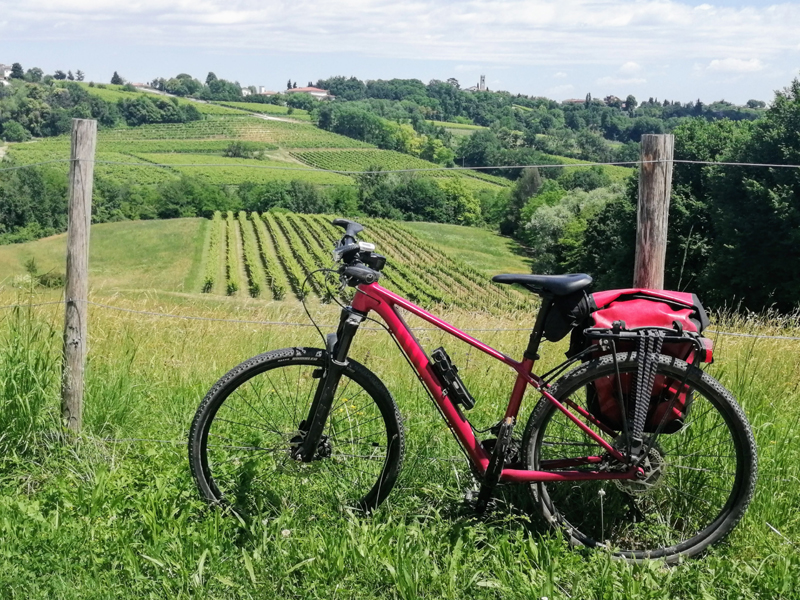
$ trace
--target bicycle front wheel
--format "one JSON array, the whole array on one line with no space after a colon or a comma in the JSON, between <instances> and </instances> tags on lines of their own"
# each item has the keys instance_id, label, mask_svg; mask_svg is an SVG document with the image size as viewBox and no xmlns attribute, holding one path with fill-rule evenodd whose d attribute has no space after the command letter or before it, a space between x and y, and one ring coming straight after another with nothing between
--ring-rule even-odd
<instances>
[{"instance_id":1,"label":"bicycle front wheel","mask_svg":"<svg viewBox=\"0 0 800 600\"><path fill-rule=\"evenodd\" d=\"M293 458L293 451L302 440L300 425L307 416L326 364L323 350L308 348L288 348L256 356L234 368L217 382L199 406L190 431L189 454L192 473L201 494L211 503L228 505L241 514L278 514L285 511L312 512L342 506L368 511L378 506L392 489L400 470L404 449L404 436L397 408L389 392L375 375L351 358L343 372L317 452L309 463Z\"/></svg>"},{"instance_id":2,"label":"bicycle front wheel","mask_svg":"<svg viewBox=\"0 0 800 600\"><path fill-rule=\"evenodd\" d=\"M741 519L754 493L757 472L756 449L751 429L741 409L728 391L712 377L676 358L660 355L656 372L677 387L684 379L690 391L691 405L682 427L673 433L661 433L654 441L645 436L645 444L652 447L642 464L645 474L644 480L550 482L533 484L530 489L546 520L564 530L571 543L591 547L602 547L630 560L661 558L673 563L681 556L692 556L724 538ZM590 456L601 457L607 468L613 469L615 463L596 442L579 428L548 400L543 398L532 414L524 434L523 449L528 468L538 470L553 462ZM589 397L602 381L616 381L613 356L608 355L581 365L560 379L549 391L559 402L571 401L586 408ZM637 368L636 352L617 355L620 374L635 373ZM584 419L589 427L619 449L625 448L623 432L605 433ZM577 467L595 471L598 464Z\"/></svg>"}]
</instances>

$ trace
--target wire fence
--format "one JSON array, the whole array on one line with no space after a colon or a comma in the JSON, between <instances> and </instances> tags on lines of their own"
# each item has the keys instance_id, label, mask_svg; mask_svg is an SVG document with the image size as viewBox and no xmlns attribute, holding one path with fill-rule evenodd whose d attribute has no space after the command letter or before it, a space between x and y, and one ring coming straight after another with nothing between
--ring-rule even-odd
<instances>
[{"instance_id":1,"label":"wire fence","mask_svg":"<svg viewBox=\"0 0 800 600\"><path fill-rule=\"evenodd\" d=\"M84 302L89 305L110 310L159 318L167 318L194 321L216 322L247 325L257 325L306 328L316 326L312 323L243 319L174 314L155 311L139 310L86 300L72 300L72 302ZM800 336L792 336L757 334L723 331L715 329L707 329L704 333L726 336L756 339L792 341L800 341ZM29 308L67 304L65 300L31 303L17 303L0 306L0 311L17 308ZM526 327L474 328L461 328L466 332L531 332L532 326ZM436 327L412 327L412 331L444 331ZM361 326L360 330L384 331L384 329L377 327ZM328 324L318 323L317 327L336 328L338 324Z\"/></svg>"},{"instance_id":2,"label":"wire fence","mask_svg":"<svg viewBox=\"0 0 800 600\"><path fill-rule=\"evenodd\" d=\"M328 173L342 175L354 175L390 173L462 172L492 170L517 170L533 168L543 169L558 168L581 168L603 166L613 166L632 167L647 164L660 164L667 163L712 166L800 169L800 165L790 164L707 161L683 159L666 160L562 163L482 166L462 167L450 167L442 166L419 168L368 170L341 170L312 167L249 164L201 163L181 163L167 164L151 162L115 161L95 160L94 164L172 169L181 168L241 168L266 170ZM12 171L60 163L70 163L73 159L57 159L0 168L0 172Z\"/></svg>"}]
</instances>

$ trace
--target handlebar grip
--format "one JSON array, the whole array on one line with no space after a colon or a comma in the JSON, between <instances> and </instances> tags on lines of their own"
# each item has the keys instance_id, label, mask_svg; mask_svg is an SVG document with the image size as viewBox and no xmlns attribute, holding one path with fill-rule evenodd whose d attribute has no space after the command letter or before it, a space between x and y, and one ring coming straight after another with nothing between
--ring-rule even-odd
<instances>
[{"instance_id":1,"label":"handlebar grip","mask_svg":"<svg viewBox=\"0 0 800 600\"><path fill-rule=\"evenodd\" d=\"M380 274L366 266L348 266L343 269L343 274L347 277L352 279L359 283L371 284L377 282Z\"/></svg>"}]
</instances>

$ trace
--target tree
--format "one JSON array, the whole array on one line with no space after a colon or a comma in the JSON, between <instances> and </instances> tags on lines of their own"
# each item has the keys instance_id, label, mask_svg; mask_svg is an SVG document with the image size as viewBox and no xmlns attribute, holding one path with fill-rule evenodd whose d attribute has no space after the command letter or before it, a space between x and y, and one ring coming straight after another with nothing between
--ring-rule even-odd
<instances>
[{"instance_id":1,"label":"tree","mask_svg":"<svg viewBox=\"0 0 800 600\"><path fill-rule=\"evenodd\" d=\"M501 234L514 236L523 225L520 221L520 216L523 208L531 197L535 196L542 186L542 181L538 168L525 168L517 181L511 195L504 220L500 224L500 230Z\"/></svg>"},{"instance_id":2,"label":"tree","mask_svg":"<svg viewBox=\"0 0 800 600\"><path fill-rule=\"evenodd\" d=\"M309 94L304 92L302 93L291 93L287 99L287 105L293 108L309 111L314 107L315 99Z\"/></svg>"},{"instance_id":3,"label":"tree","mask_svg":"<svg viewBox=\"0 0 800 600\"><path fill-rule=\"evenodd\" d=\"M765 108L766 104L764 101L757 100L753 99L751 99L747 101L746 105L747 107L752 109Z\"/></svg>"},{"instance_id":4,"label":"tree","mask_svg":"<svg viewBox=\"0 0 800 600\"><path fill-rule=\"evenodd\" d=\"M111 84L116 85L122 85L126 82L125 81L117 72L118 71L114 71L114 73L111 79Z\"/></svg>"},{"instance_id":5,"label":"tree","mask_svg":"<svg viewBox=\"0 0 800 600\"><path fill-rule=\"evenodd\" d=\"M10 78L15 79L24 79L25 74L23 69L20 63L13 63L10 75Z\"/></svg>"},{"instance_id":6,"label":"tree","mask_svg":"<svg viewBox=\"0 0 800 600\"><path fill-rule=\"evenodd\" d=\"M585 98L585 102L584 104L587 109L591 106L592 102L592 97L591 93L587 93Z\"/></svg>"},{"instance_id":7,"label":"tree","mask_svg":"<svg viewBox=\"0 0 800 600\"><path fill-rule=\"evenodd\" d=\"M84 72L79 69L79 70L76 71L75 77L77 81L84 81L85 76Z\"/></svg>"},{"instance_id":8,"label":"tree","mask_svg":"<svg viewBox=\"0 0 800 600\"><path fill-rule=\"evenodd\" d=\"M298 87L296 82L294 82L292 86L293 89L296 89Z\"/></svg>"},{"instance_id":9,"label":"tree","mask_svg":"<svg viewBox=\"0 0 800 600\"><path fill-rule=\"evenodd\" d=\"M56 80L65 80L67 76L64 72L60 70L56 70L53 76Z\"/></svg>"},{"instance_id":10,"label":"tree","mask_svg":"<svg viewBox=\"0 0 800 600\"><path fill-rule=\"evenodd\" d=\"M637 106L637 102L636 98L632 95L628 95L625 102L625 106L627 111L629 112L633 112Z\"/></svg>"},{"instance_id":11,"label":"tree","mask_svg":"<svg viewBox=\"0 0 800 600\"><path fill-rule=\"evenodd\" d=\"M23 142L29 140L31 137L30 133L19 123L15 121L6 121L2 127L2 133L1 135L2 139L8 142Z\"/></svg>"},{"instance_id":12,"label":"tree","mask_svg":"<svg viewBox=\"0 0 800 600\"><path fill-rule=\"evenodd\" d=\"M205 80L205 85L211 85L211 83L218 80L217 76L212 72L209 72Z\"/></svg>"},{"instance_id":13,"label":"tree","mask_svg":"<svg viewBox=\"0 0 800 600\"><path fill-rule=\"evenodd\" d=\"M456 89L460 89L460 85L458 80L454 78L447 78L447 83Z\"/></svg>"},{"instance_id":14,"label":"tree","mask_svg":"<svg viewBox=\"0 0 800 600\"><path fill-rule=\"evenodd\" d=\"M74 81L75 79L75 78L71 70L69 70L67 74L67 79L70 81Z\"/></svg>"},{"instance_id":15,"label":"tree","mask_svg":"<svg viewBox=\"0 0 800 600\"><path fill-rule=\"evenodd\" d=\"M287 86L286 89L292 89L292 82L290 78L287 82Z\"/></svg>"},{"instance_id":16,"label":"tree","mask_svg":"<svg viewBox=\"0 0 800 600\"><path fill-rule=\"evenodd\" d=\"M30 82L34 83L38 83L42 81L44 74L43 70L37 67L28 70L25 75L25 79Z\"/></svg>"}]
</instances>

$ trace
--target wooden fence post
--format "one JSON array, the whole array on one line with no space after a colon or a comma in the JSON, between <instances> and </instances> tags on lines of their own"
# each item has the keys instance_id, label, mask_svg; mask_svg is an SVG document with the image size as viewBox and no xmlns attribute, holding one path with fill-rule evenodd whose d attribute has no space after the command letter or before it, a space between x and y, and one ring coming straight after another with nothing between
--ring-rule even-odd
<instances>
[{"instance_id":1,"label":"wooden fence post","mask_svg":"<svg viewBox=\"0 0 800 600\"><path fill-rule=\"evenodd\" d=\"M87 349L88 324L87 319L89 240L90 234L93 176L97 131L97 121L85 119L73 119L69 176L69 194L65 299L66 303L63 346L62 381L62 415L64 424L72 433L79 433L82 426L82 416L84 384L84 372Z\"/></svg>"},{"instance_id":2,"label":"wooden fence post","mask_svg":"<svg viewBox=\"0 0 800 600\"><path fill-rule=\"evenodd\" d=\"M663 289L668 227L668 221L673 165L674 135L642 135L641 144L641 159L637 219L637 229L633 288Z\"/></svg>"}]
</instances>

